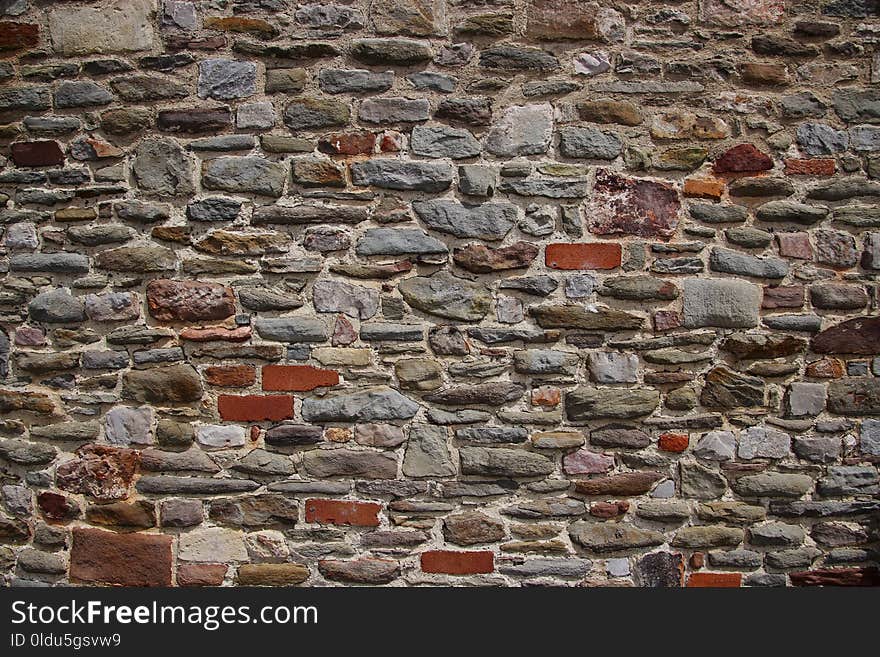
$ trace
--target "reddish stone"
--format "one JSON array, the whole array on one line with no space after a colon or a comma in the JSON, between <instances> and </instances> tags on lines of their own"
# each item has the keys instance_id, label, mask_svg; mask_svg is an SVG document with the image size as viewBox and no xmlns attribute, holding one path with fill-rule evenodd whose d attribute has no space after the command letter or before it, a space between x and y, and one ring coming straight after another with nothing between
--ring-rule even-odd
<instances>
[{"instance_id":1,"label":"reddish stone","mask_svg":"<svg viewBox=\"0 0 880 657\"><path fill-rule=\"evenodd\" d=\"M36 47L39 42L39 28L37 24L22 23L10 21L0 21L0 51L9 51Z\"/></svg>"},{"instance_id":2,"label":"reddish stone","mask_svg":"<svg viewBox=\"0 0 880 657\"><path fill-rule=\"evenodd\" d=\"M76 517L79 512L78 506L67 496L57 493L49 491L43 491L37 495L37 502L44 516L50 520L63 521Z\"/></svg>"},{"instance_id":3,"label":"reddish stone","mask_svg":"<svg viewBox=\"0 0 880 657\"><path fill-rule=\"evenodd\" d=\"M70 555L70 579L77 582L129 586L170 586L172 582L172 537L167 535L135 533L121 534L96 529L74 528L72 532L72 545Z\"/></svg>"},{"instance_id":4,"label":"reddish stone","mask_svg":"<svg viewBox=\"0 0 880 657\"><path fill-rule=\"evenodd\" d=\"M808 234L804 232L799 232L795 233L779 233L776 235L779 246L779 253L781 256L800 259L809 260L813 259L813 253Z\"/></svg>"},{"instance_id":5,"label":"reddish stone","mask_svg":"<svg viewBox=\"0 0 880 657\"><path fill-rule=\"evenodd\" d=\"M56 473L56 481L59 488L68 492L86 494L100 501L110 501L128 498L130 487L140 461L139 451L100 445L85 445L76 451L77 457L58 466Z\"/></svg>"},{"instance_id":6,"label":"reddish stone","mask_svg":"<svg viewBox=\"0 0 880 657\"><path fill-rule=\"evenodd\" d=\"M687 584L687 588L739 588L741 585L742 577L742 573L693 573L688 577Z\"/></svg>"},{"instance_id":7,"label":"reddish stone","mask_svg":"<svg viewBox=\"0 0 880 657\"><path fill-rule=\"evenodd\" d=\"M224 564L208 564L180 563L177 569L177 582L178 586L218 586L222 585L228 570L228 566Z\"/></svg>"},{"instance_id":8,"label":"reddish stone","mask_svg":"<svg viewBox=\"0 0 880 657\"><path fill-rule=\"evenodd\" d=\"M701 19L714 25L729 27L745 25L767 25L779 22L783 18L785 10L785 0L738 0L734 2L730 0L704 0L700 3L701 11Z\"/></svg>"},{"instance_id":9,"label":"reddish stone","mask_svg":"<svg viewBox=\"0 0 880 657\"><path fill-rule=\"evenodd\" d=\"M259 426L253 424L250 428L250 438L252 442L258 442L261 434L261 430Z\"/></svg>"},{"instance_id":10,"label":"reddish stone","mask_svg":"<svg viewBox=\"0 0 880 657\"><path fill-rule=\"evenodd\" d=\"M818 569L811 571L803 571L788 573L793 586L880 586L880 570L873 567L854 567L856 568L824 569Z\"/></svg>"},{"instance_id":11,"label":"reddish stone","mask_svg":"<svg viewBox=\"0 0 880 657\"><path fill-rule=\"evenodd\" d=\"M379 526L378 514L381 509L381 505L377 503L370 503L316 498L307 500L305 511L306 522L315 522L323 524L362 526Z\"/></svg>"},{"instance_id":12,"label":"reddish stone","mask_svg":"<svg viewBox=\"0 0 880 657\"><path fill-rule=\"evenodd\" d=\"M250 326L245 326L234 328L229 328L218 326L213 327L195 328L189 328L183 329L180 333L181 339L189 341L200 342L216 341L237 342L243 342L248 340L252 334L252 330Z\"/></svg>"},{"instance_id":13,"label":"reddish stone","mask_svg":"<svg viewBox=\"0 0 880 657\"><path fill-rule=\"evenodd\" d=\"M689 435L685 433L668 432L663 434L659 437L658 446L663 451L678 453L684 452L689 447Z\"/></svg>"},{"instance_id":14,"label":"reddish stone","mask_svg":"<svg viewBox=\"0 0 880 657\"><path fill-rule=\"evenodd\" d=\"M628 511L630 506L629 502L625 501L607 502L606 501L593 503L590 508L590 515L594 517L605 519L609 519L625 515Z\"/></svg>"},{"instance_id":15,"label":"reddish stone","mask_svg":"<svg viewBox=\"0 0 880 657\"><path fill-rule=\"evenodd\" d=\"M779 287L763 287L763 295L762 308L766 309L789 308L802 308L804 304L805 296L804 286L781 286Z\"/></svg>"},{"instance_id":16,"label":"reddish stone","mask_svg":"<svg viewBox=\"0 0 880 657\"><path fill-rule=\"evenodd\" d=\"M605 24L609 19L608 14L602 13L598 5L588 0L530 0L527 6L526 36L534 39L556 41L565 39L582 40L595 40L603 38L608 28Z\"/></svg>"},{"instance_id":17,"label":"reddish stone","mask_svg":"<svg viewBox=\"0 0 880 657\"><path fill-rule=\"evenodd\" d=\"M723 181L711 179L701 179L689 178L684 180L683 193L686 197L697 198L706 198L716 200L720 200L723 194L726 185Z\"/></svg>"},{"instance_id":18,"label":"reddish stone","mask_svg":"<svg viewBox=\"0 0 880 657\"><path fill-rule=\"evenodd\" d=\"M195 281L179 281L164 279L157 279L149 282L146 289L148 305L152 316L161 321L184 321L219 320L232 316L235 312L234 296L231 288L215 283L206 283Z\"/></svg>"},{"instance_id":19,"label":"reddish stone","mask_svg":"<svg viewBox=\"0 0 880 657\"><path fill-rule=\"evenodd\" d=\"M556 243L547 245L545 249L545 260L546 266L554 269L571 270L600 269L612 269L620 266L622 259L622 246L617 243Z\"/></svg>"},{"instance_id":20,"label":"reddish stone","mask_svg":"<svg viewBox=\"0 0 880 657\"><path fill-rule=\"evenodd\" d=\"M389 152L398 152L402 149L403 143L403 135L396 131L384 131L379 139L379 150L384 153Z\"/></svg>"},{"instance_id":21,"label":"reddish stone","mask_svg":"<svg viewBox=\"0 0 880 657\"><path fill-rule=\"evenodd\" d=\"M362 131L360 132L338 133L333 133L323 136L318 142L318 151L333 155L366 155L371 154L375 151L376 135L368 131Z\"/></svg>"},{"instance_id":22,"label":"reddish stone","mask_svg":"<svg viewBox=\"0 0 880 657\"><path fill-rule=\"evenodd\" d=\"M610 470L614 467L614 460L613 456L609 456L583 448L563 456L563 467L565 472L572 475L587 474L597 474L606 472Z\"/></svg>"},{"instance_id":23,"label":"reddish stone","mask_svg":"<svg viewBox=\"0 0 880 657\"><path fill-rule=\"evenodd\" d=\"M828 354L880 355L880 316L860 317L848 320L824 330L813 337L811 345L812 350L817 353Z\"/></svg>"},{"instance_id":24,"label":"reddish stone","mask_svg":"<svg viewBox=\"0 0 880 657\"><path fill-rule=\"evenodd\" d=\"M41 328L23 326L16 329L14 340L15 344L19 346L43 346L46 342L45 334Z\"/></svg>"},{"instance_id":25,"label":"reddish stone","mask_svg":"<svg viewBox=\"0 0 880 657\"><path fill-rule=\"evenodd\" d=\"M705 557L704 553L700 552L696 552L691 555L689 561L690 565L693 569L697 570L703 568L705 564Z\"/></svg>"},{"instance_id":26,"label":"reddish stone","mask_svg":"<svg viewBox=\"0 0 880 657\"><path fill-rule=\"evenodd\" d=\"M14 518L8 518L0 514L0 543L25 543L29 541L31 537L31 530L29 524L23 520Z\"/></svg>"},{"instance_id":27,"label":"reddish stone","mask_svg":"<svg viewBox=\"0 0 880 657\"><path fill-rule=\"evenodd\" d=\"M456 575L481 574L494 572L494 554L489 551L473 551L469 552L461 551L436 550L421 553L421 567L423 572Z\"/></svg>"},{"instance_id":28,"label":"reddish stone","mask_svg":"<svg viewBox=\"0 0 880 657\"><path fill-rule=\"evenodd\" d=\"M11 157L16 166L31 167L54 166L64 164L64 154L58 142L49 140L43 141L19 142L11 144Z\"/></svg>"},{"instance_id":29,"label":"reddish stone","mask_svg":"<svg viewBox=\"0 0 880 657\"><path fill-rule=\"evenodd\" d=\"M213 366L207 367L204 371L204 376L206 383L216 386L227 387L247 387L256 382L256 367L249 365L230 365L228 366Z\"/></svg>"},{"instance_id":30,"label":"reddish stone","mask_svg":"<svg viewBox=\"0 0 880 657\"><path fill-rule=\"evenodd\" d=\"M346 346L351 344L357 340L358 334L351 322L345 315L341 314L336 317L332 335L331 336L331 344L334 346Z\"/></svg>"},{"instance_id":31,"label":"reddish stone","mask_svg":"<svg viewBox=\"0 0 880 657\"><path fill-rule=\"evenodd\" d=\"M218 410L222 419L232 421L256 421L289 419L293 417L293 410L294 398L290 395L219 395L218 400Z\"/></svg>"},{"instance_id":32,"label":"reddish stone","mask_svg":"<svg viewBox=\"0 0 880 657\"><path fill-rule=\"evenodd\" d=\"M561 390L557 388L546 386L535 388L531 390L531 401L532 405L536 406L557 407L561 400Z\"/></svg>"},{"instance_id":33,"label":"reddish stone","mask_svg":"<svg viewBox=\"0 0 880 657\"><path fill-rule=\"evenodd\" d=\"M665 331L679 328L682 324L682 317L679 312L663 310L655 312L652 318L654 329L657 331Z\"/></svg>"},{"instance_id":34,"label":"reddish stone","mask_svg":"<svg viewBox=\"0 0 880 657\"><path fill-rule=\"evenodd\" d=\"M804 175L827 176L834 175L836 167L835 159L801 159L789 158L784 160L785 168L784 172L788 175Z\"/></svg>"},{"instance_id":35,"label":"reddish stone","mask_svg":"<svg viewBox=\"0 0 880 657\"><path fill-rule=\"evenodd\" d=\"M497 271L528 267L539 253L539 248L529 243L520 241L506 247L494 248L481 244L471 244L463 248L455 249L453 259L457 265L468 271L476 273L488 273Z\"/></svg>"},{"instance_id":36,"label":"reddish stone","mask_svg":"<svg viewBox=\"0 0 880 657\"><path fill-rule=\"evenodd\" d=\"M644 472L639 471L615 474L605 477L576 481L575 486L576 492L586 496L604 495L625 496L645 494L651 489L654 483L664 478L661 474L653 472Z\"/></svg>"},{"instance_id":37,"label":"reddish stone","mask_svg":"<svg viewBox=\"0 0 880 657\"><path fill-rule=\"evenodd\" d=\"M116 158L124 155L124 151L113 145L105 141L89 137L85 137L76 141L82 150L71 155L76 159L81 160L96 160L108 158Z\"/></svg>"},{"instance_id":38,"label":"reddish stone","mask_svg":"<svg viewBox=\"0 0 880 657\"><path fill-rule=\"evenodd\" d=\"M846 371L844 363L841 360L833 358L824 358L808 364L805 370L806 376L816 378L835 379L843 377Z\"/></svg>"},{"instance_id":39,"label":"reddish stone","mask_svg":"<svg viewBox=\"0 0 880 657\"><path fill-rule=\"evenodd\" d=\"M621 234L668 239L675 233L679 220L680 202L678 193L673 184L626 177L607 169L597 169L593 199L588 209L589 229L593 234Z\"/></svg>"},{"instance_id":40,"label":"reddish stone","mask_svg":"<svg viewBox=\"0 0 880 657\"><path fill-rule=\"evenodd\" d=\"M320 387L333 386L339 384L339 376L336 371L305 365L265 365L262 369L262 389L268 391L309 391Z\"/></svg>"},{"instance_id":41,"label":"reddish stone","mask_svg":"<svg viewBox=\"0 0 880 657\"><path fill-rule=\"evenodd\" d=\"M773 168L773 161L769 156L763 153L752 144L746 143L732 147L716 159L713 169L714 173L735 173L767 171Z\"/></svg>"}]
</instances>

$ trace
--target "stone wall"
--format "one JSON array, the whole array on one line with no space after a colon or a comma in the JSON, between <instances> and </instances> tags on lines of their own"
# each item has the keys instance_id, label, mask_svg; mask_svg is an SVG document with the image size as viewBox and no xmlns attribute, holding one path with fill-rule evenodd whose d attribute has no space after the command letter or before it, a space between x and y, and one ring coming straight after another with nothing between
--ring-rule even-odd
<instances>
[{"instance_id":1,"label":"stone wall","mask_svg":"<svg viewBox=\"0 0 880 657\"><path fill-rule=\"evenodd\" d=\"M878 583L880 417L880 208L880 5L874 0L719 0L647 2L560 0L360 0L339 4L299 4L294 0L8 0L0 4L0 195L5 206L0 215L0 578L7 584L239 585L258 584L765 586Z\"/></svg>"}]
</instances>

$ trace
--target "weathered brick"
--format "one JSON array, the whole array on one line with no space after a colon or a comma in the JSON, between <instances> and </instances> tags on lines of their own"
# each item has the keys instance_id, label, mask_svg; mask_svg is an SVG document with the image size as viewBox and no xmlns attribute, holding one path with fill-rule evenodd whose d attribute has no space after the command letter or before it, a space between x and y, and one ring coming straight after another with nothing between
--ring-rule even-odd
<instances>
[{"instance_id":1,"label":"weathered brick","mask_svg":"<svg viewBox=\"0 0 880 657\"><path fill-rule=\"evenodd\" d=\"M315 498L306 501L305 508L305 516L306 522L314 522L325 524L361 526L379 526L378 514L381 509L381 505L376 503L358 502Z\"/></svg>"},{"instance_id":2,"label":"weathered brick","mask_svg":"<svg viewBox=\"0 0 880 657\"><path fill-rule=\"evenodd\" d=\"M293 397L289 395L219 395L218 400L218 411L222 419L226 420L247 422L251 421L256 422L267 420L277 421L293 417Z\"/></svg>"}]
</instances>

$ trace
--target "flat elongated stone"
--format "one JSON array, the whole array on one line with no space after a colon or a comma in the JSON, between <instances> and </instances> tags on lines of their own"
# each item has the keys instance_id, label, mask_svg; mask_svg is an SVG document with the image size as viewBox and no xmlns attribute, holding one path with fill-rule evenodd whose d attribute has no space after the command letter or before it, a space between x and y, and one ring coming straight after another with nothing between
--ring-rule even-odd
<instances>
[{"instance_id":1,"label":"flat elongated stone","mask_svg":"<svg viewBox=\"0 0 880 657\"><path fill-rule=\"evenodd\" d=\"M518 449L471 447L464 447L459 450L462 474L520 477L537 477L546 475L553 471L553 462L542 455Z\"/></svg>"},{"instance_id":2,"label":"flat elongated stone","mask_svg":"<svg viewBox=\"0 0 880 657\"><path fill-rule=\"evenodd\" d=\"M386 189L422 191L435 193L447 189L452 183L452 166L447 164L394 160L390 159L373 159L363 162L357 162L351 165L352 182L356 185L366 186L370 185Z\"/></svg>"},{"instance_id":3,"label":"flat elongated stone","mask_svg":"<svg viewBox=\"0 0 880 657\"><path fill-rule=\"evenodd\" d=\"M413 202L413 209L424 224L430 229L449 234L459 238L476 238L488 240L500 240L512 229L517 217L517 210L514 205L506 203L487 203L479 205L466 205L446 200L427 200Z\"/></svg>"},{"instance_id":4,"label":"flat elongated stone","mask_svg":"<svg viewBox=\"0 0 880 657\"><path fill-rule=\"evenodd\" d=\"M647 389L640 390L610 389L581 387L565 395L565 409L567 418L572 421L582 421L601 418L623 419L643 416L651 414L656 408L659 403L660 396L658 391Z\"/></svg>"},{"instance_id":5,"label":"flat elongated stone","mask_svg":"<svg viewBox=\"0 0 880 657\"><path fill-rule=\"evenodd\" d=\"M655 546L664 543L663 535L656 531L642 529L626 524L598 522L579 521L569 526L569 534L574 542L595 553L611 553Z\"/></svg>"},{"instance_id":6,"label":"flat elongated stone","mask_svg":"<svg viewBox=\"0 0 880 657\"><path fill-rule=\"evenodd\" d=\"M418 277L407 279L398 286L403 297L409 305L430 314L463 321L476 321L483 318L489 311L490 295L485 286L460 279L447 272L440 272L430 277Z\"/></svg>"},{"instance_id":7,"label":"flat elongated stone","mask_svg":"<svg viewBox=\"0 0 880 657\"><path fill-rule=\"evenodd\" d=\"M415 415L419 408L417 403L391 389L384 387L347 394L331 396L321 399L307 399L303 401L302 415L307 422L347 421L369 422L373 421L409 419Z\"/></svg>"}]
</instances>

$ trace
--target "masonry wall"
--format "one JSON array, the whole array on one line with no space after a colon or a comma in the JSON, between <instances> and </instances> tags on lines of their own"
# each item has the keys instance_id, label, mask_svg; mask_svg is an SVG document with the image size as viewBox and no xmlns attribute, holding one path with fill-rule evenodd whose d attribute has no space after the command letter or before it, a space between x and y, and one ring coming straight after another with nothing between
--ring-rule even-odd
<instances>
[{"instance_id":1,"label":"masonry wall","mask_svg":"<svg viewBox=\"0 0 880 657\"><path fill-rule=\"evenodd\" d=\"M0 579L6 584L236 585L763 586L878 584L880 417L880 207L880 5L873 0L644 2L564 0L356 0L348 4L299 4L293 0L114 0L105 2L10 0L0 4L0 235Z\"/></svg>"}]
</instances>

